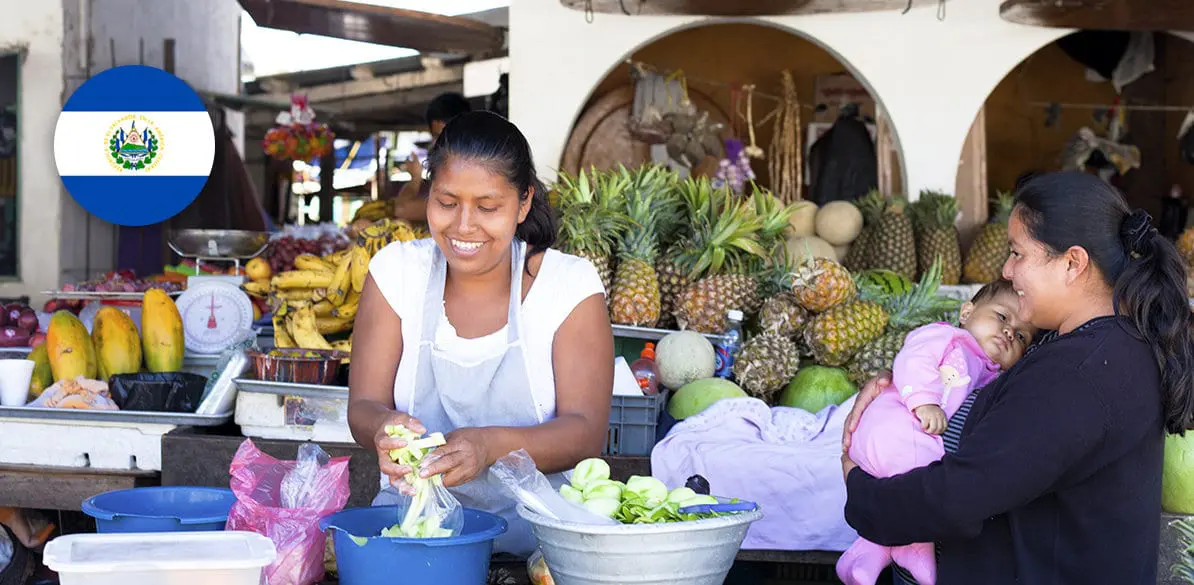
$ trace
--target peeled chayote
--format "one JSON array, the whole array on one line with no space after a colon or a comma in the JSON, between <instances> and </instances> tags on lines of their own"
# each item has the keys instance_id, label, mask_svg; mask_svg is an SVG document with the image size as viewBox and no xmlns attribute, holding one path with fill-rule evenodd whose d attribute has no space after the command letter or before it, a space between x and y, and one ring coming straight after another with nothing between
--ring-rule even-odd
<instances>
[{"instance_id":1,"label":"peeled chayote","mask_svg":"<svg viewBox=\"0 0 1194 585\"><path fill-rule=\"evenodd\" d=\"M590 458L582 461L575 467L569 481L574 488L583 491L591 483L602 480L609 480L611 471L609 465L603 460L599 458Z\"/></svg>"}]
</instances>

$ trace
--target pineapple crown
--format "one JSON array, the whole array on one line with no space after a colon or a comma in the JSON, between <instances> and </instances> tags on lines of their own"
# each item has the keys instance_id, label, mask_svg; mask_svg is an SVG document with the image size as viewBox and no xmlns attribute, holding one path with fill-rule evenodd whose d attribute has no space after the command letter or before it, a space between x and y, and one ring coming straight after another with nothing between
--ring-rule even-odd
<instances>
[{"instance_id":1,"label":"pineapple crown","mask_svg":"<svg viewBox=\"0 0 1194 585\"><path fill-rule=\"evenodd\" d=\"M947 319L953 313L959 310L961 304L958 300L937 295L942 276L942 262L939 255L915 286L907 293L900 295L889 295L880 288L860 279L856 278L860 299L879 303L889 314L889 326L893 329L911 329L926 324Z\"/></svg>"},{"instance_id":2,"label":"pineapple crown","mask_svg":"<svg viewBox=\"0 0 1194 585\"><path fill-rule=\"evenodd\" d=\"M574 253L590 253L603 256L611 254L616 242L620 240L630 226L629 218L625 215L627 182L617 173L603 173L594 168L587 174L583 172L574 177L563 170L558 173L557 186L559 194L558 208L560 213L559 236L566 251Z\"/></svg>"},{"instance_id":3,"label":"pineapple crown","mask_svg":"<svg viewBox=\"0 0 1194 585\"><path fill-rule=\"evenodd\" d=\"M948 229L954 227L959 215L957 200L952 196L939 191L925 190L920 193L918 200L909 206L910 214L917 229Z\"/></svg>"},{"instance_id":4,"label":"pineapple crown","mask_svg":"<svg viewBox=\"0 0 1194 585\"><path fill-rule=\"evenodd\" d=\"M660 233L668 231L669 227L680 220L681 210L675 187L675 174L662 165L645 165L633 171L620 164L616 171L627 183L627 193L625 201L625 212L630 224L626 233L619 246L619 252L623 257L640 259L648 262L652 262L657 252Z\"/></svg>"},{"instance_id":5,"label":"pineapple crown","mask_svg":"<svg viewBox=\"0 0 1194 585\"><path fill-rule=\"evenodd\" d=\"M881 192L876 189L872 189L854 203L859 209L863 216L865 225L870 225L876 223L888 206L888 200Z\"/></svg>"},{"instance_id":6,"label":"pineapple crown","mask_svg":"<svg viewBox=\"0 0 1194 585\"><path fill-rule=\"evenodd\" d=\"M755 202L737 200L728 187L714 188L707 177L685 180L680 185L679 192L692 231L675 259L679 267L688 273L689 278L696 280L710 273L717 273L727 270L743 272L749 269L746 260L752 257L768 257L767 251L759 240L759 232L763 226L763 218L755 213Z\"/></svg>"},{"instance_id":7,"label":"pineapple crown","mask_svg":"<svg viewBox=\"0 0 1194 585\"><path fill-rule=\"evenodd\" d=\"M993 212L991 216L991 222L996 223L1007 224L1010 218L1010 215L1014 207L1015 202L1013 194L1008 191L1000 190L996 192L996 196L992 201Z\"/></svg>"}]
</instances>

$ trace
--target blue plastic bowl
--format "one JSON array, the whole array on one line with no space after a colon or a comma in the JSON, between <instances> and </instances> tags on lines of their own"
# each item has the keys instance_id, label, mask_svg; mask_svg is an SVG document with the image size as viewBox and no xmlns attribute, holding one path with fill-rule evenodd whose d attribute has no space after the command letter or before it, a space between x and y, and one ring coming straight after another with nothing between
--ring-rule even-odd
<instances>
[{"instance_id":1,"label":"blue plastic bowl","mask_svg":"<svg viewBox=\"0 0 1194 585\"><path fill-rule=\"evenodd\" d=\"M231 508L236 499L232 491L225 488L177 486L135 488L108 492L89 498L82 503L82 511L96 520L97 532L104 533L219 531L224 529Z\"/></svg>"},{"instance_id":2,"label":"blue plastic bowl","mask_svg":"<svg viewBox=\"0 0 1194 585\"><path fill-rule=\"evenodd\" d=\"M433 583L437 585L475 585L486 582L494 540L508 529L506 520L493 514L468 508L463 509L464 525L461 534L455 537L420 539L378 537L382 530L395 524L400 509L397 505L347 509L322 519L320 525L321 530L333 529L333 544L336 556L340 585L374 585L382 575L406 583ZM350 536L365 538L365 545L357 545Z\"/></svg>"}]
</instances>

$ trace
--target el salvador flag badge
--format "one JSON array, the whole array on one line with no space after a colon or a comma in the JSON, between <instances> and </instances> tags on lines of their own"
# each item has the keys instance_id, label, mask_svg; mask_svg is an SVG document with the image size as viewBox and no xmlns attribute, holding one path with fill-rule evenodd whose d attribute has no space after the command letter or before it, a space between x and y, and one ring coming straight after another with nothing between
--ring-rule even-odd
<instances>
[{"instance_id":1,"label":"el salvador flag badge","mask_svg":"<svg viewBox=\"0 0 1194 585\"><path fill-rule=\"evenodd\" d=\"M142 226L161 222L175 216L193 202L206 183L212 170L215 150L215 138L213 122L202 100L188 84L168 72L150 66L130 65L105 70L83 83L67 100L57 122L54 138L55 163L65 188L84 209L103 220L122 226Z\"/></svg>"}]
</instances>

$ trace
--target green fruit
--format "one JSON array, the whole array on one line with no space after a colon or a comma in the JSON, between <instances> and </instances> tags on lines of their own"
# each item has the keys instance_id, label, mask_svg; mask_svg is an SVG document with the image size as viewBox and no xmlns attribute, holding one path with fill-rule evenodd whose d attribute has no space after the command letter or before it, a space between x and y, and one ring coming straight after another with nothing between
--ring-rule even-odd
<instances>
[{"instance_id":1,"label":"green fruit","mask_svg":"<svg viewBox=\"0 0 1194 585\"><path fill-rule=\"evenodd\" d=\"M708 378L691 382L680 388L669 401L668 412L674 419L681 420L698 414L720 399L747 397L746 393L737 385L727 380L720 378Z\"/></svg>"},{"instance_id":2,"label":"green fruit","mask_svg":"<svg viewBox=\"0 0 1194 585\"><path fill-rule=\"evenodd\" d=\"M1188 433L1183 437L1171 434L1166 436L1162 480L1162 508L1165 512L1185 515L1194 514L1194 433Z\"/></svg>"},{"instance_id":3,"label":"green fruit","mask_svg":"<svg viewBox=\"0 0 1194 585\"><path fill-rule=\"evenodd\" d=\"M830 405L839 405L858 392L857 388L850 380L845 369L814 365L803 368L788 385L780 398L778 405L787 407L800 408L815 414Z\"/></svg>"}]
</instances>

